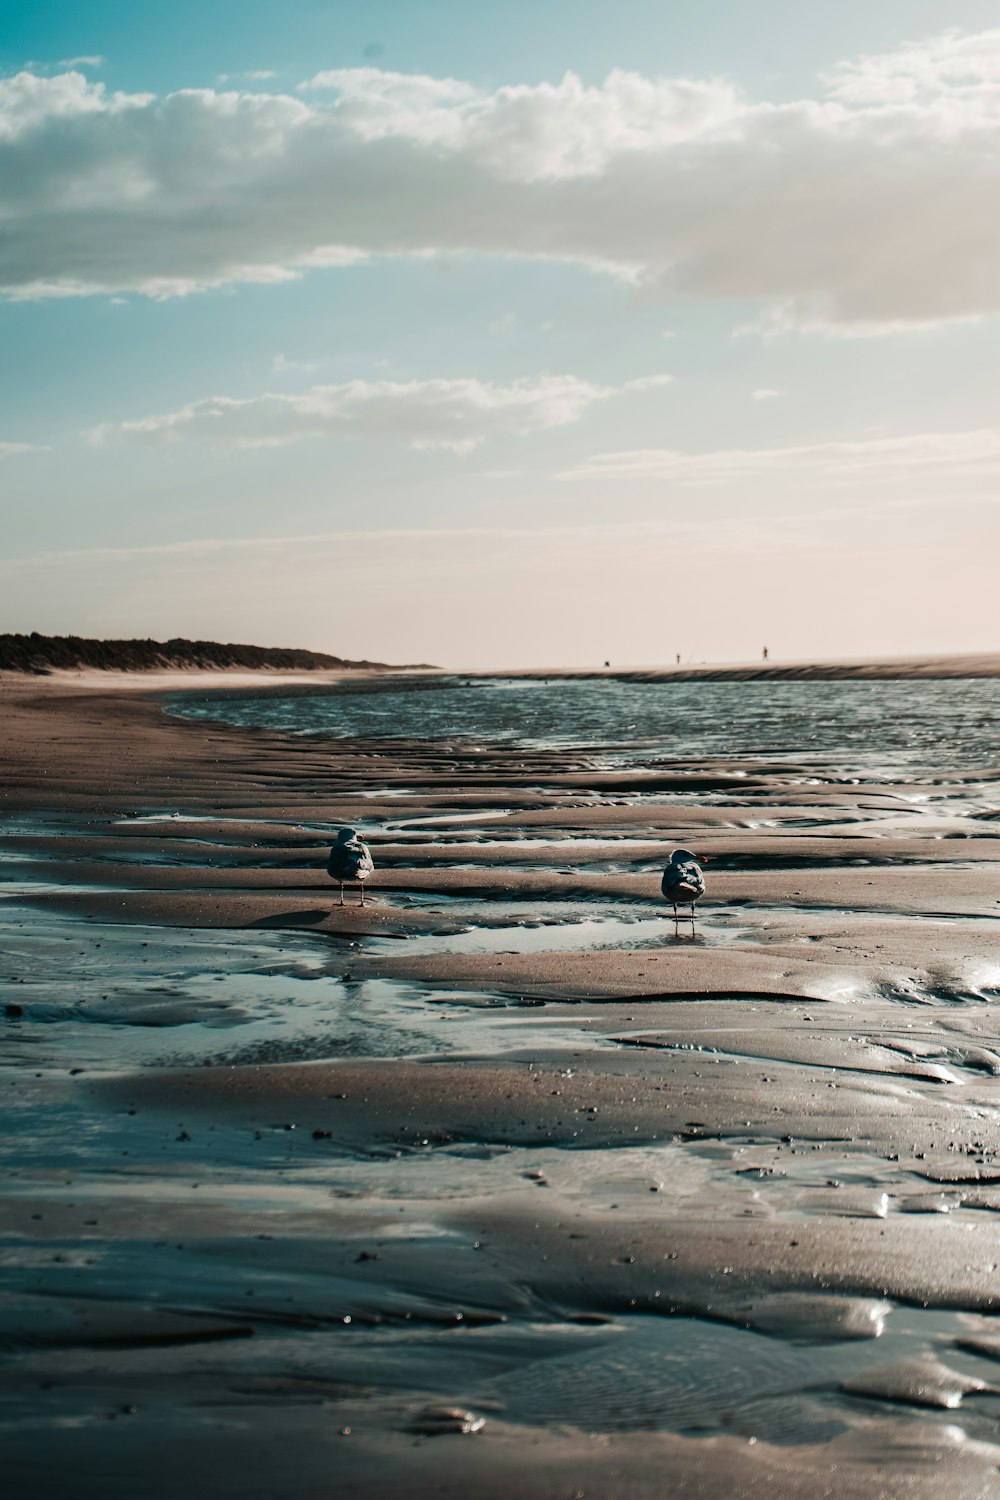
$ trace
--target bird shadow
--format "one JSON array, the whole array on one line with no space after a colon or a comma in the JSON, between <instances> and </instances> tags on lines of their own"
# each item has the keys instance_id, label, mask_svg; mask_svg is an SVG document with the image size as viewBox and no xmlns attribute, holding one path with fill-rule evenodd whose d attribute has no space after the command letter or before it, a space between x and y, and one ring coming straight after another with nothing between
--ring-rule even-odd
<instances>
[{"instance_id":1,"label":"bird shadow","mask_svg":"<svg viewBox=\"0 0 1000 1500\"><path fill-rule=\"evenodd\" d=\"M274 914L255 920L247 925L253 928L282 928L290 924L301 925L313 925L322 923L330 913L323 909L307 908L305 909Z\"/></svg>"}]
</instances>

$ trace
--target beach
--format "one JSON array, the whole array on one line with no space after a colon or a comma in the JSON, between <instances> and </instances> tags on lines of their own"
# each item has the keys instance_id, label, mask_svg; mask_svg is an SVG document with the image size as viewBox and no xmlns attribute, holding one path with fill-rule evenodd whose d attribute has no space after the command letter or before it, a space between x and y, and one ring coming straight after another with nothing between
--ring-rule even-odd
<instances>
[{"instance_id":1,"label":"beach","mask_svg":"<svg viewBox=\"0 0 1000 1500\"><path fill-rule=\"evenodd\" d=\"M984 762L872 777L807 759L597 755L592 748L389 735L337 740L165 714L164 695L281 687L274 674L92 675L0 679L4 966L4 1374L7 1467L17 1496L234 1496L816 1497L983 1500L1000 1493L1000 769ZM709 889L696 923L675 926L659 895L659 874L677 844L705 854ZM363 908L324 874L332 829L362 829L377 868ZM947 670L914 660L896 676L995 676L980 657Z\"/></svg>"}]
</instances>

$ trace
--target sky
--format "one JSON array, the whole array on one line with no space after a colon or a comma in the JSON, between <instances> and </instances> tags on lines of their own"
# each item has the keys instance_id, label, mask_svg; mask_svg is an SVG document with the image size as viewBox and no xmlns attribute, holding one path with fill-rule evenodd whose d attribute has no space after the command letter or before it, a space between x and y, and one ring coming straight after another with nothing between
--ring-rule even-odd
<instances>
[{"instance_id":1,"label":"sky","mask_svg":"<svg viewBox=\"0 0 1000 1500\"><path fill-rule=\"evenodd\" d=\"M774 660L999 649L1000 445L1000 29L993 0L809 0L284 0L176 0L167 8L114 0L0 0L0 630L105 636L192 637L305 647L350 657L474 668L751 660L767 645Z\"/></svg>"}]
</instances>

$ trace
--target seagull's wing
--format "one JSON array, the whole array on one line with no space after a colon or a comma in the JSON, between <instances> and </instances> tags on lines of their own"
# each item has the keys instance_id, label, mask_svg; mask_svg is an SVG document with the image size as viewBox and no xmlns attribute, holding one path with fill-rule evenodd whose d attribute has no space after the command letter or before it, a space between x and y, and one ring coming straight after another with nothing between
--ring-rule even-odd
<instances>
[{"instance_id":1,"label":"seagull's wing","mask_svg":"<svg viewBox=\"0 0 1000 1500\"><path fill-rule=\"evenodd\" d=\"M335 878L342 880L352 880L356 877L357 865L357 860L348 850L340 849L336 858L331 857L328 866L328 873Z\"/></svg>"},{"instance_id":2,"label":"seagull's wing","mask_svg":"<svg viewBox=\"0 0 1000 1500\"><path fill-rule=\"evenodd\" d=\"M356 840L335 844L331 849L327 867L328 872L332 878L340 880L354 880L365 877L372 872L374 866L370 853L365 845Z\"/></svg>"},{"instance_id":3,"label":"seagull's wing","mask_svg":"<svg viewBox=\"0 0 1000 1500\"><path fill-rule=\"evenodd\" d=\"M671 863L665 870L661 884L661 892L667 899L685 904L692 903L703 895L705 890L704 876L699 865L693 861L686 861L681 863Z\"/></svg>"}]
</instances>

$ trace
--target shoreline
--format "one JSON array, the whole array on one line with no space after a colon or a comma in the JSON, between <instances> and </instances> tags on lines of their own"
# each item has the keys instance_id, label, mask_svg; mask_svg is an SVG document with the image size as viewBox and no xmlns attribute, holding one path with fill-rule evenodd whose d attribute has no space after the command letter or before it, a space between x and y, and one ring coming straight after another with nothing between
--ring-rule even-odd
<instances>
[{"instance_id":1,"label":"shoreline","mask_svg":"<svg viewBox=\"0 0 1000 1500\"><path fill-rule=\"evenodd\" d=\"M395 667L324 669L293 671L277 669L182 669L167 671L116 671L51 669L39 674L0 670L0 688L34 683L90 689L135 690L151 692L298 688L340 686L346 683L377 684L390 690L394 682L459 678L466 680L512 679L564 681L599 680L639 682L754 681L842 681L985 679L1000 678L999 651L848 659L719 663L530 668Z\"/></svg>"},{"instance_id":2,"label":"shoreline","mask_svg":"<svg viewBox=\"0 0 1000 1500\"><path fill-rule=\"evenodd\" d=\"M602 679L637 682L756 681L820 681L1000 678L1000 652L892 658L757 662L592 668L517 669L500 673L471 672L460 675L474 677L499 676L514 678L563 680Z\"/></svg>"},{"instance_id":3,"label":"shoreline","mask_svg":"<svg viewBox=\"0 0 1000 1500\"><path fill-rule=\"evenodd\" d=\"M961 1500L986 1496L1000 1462L989 1395L999 1352L994 1216L1000 1211L1000 1027L988 1002L1000 992L1000 776L873 785L822 776L807 790L773 764L735 778L720 762L610 775L588 767L586 751L318 740L168 717L153 686L32 680L0 683L5 725L0 851L8 878L4 1128L15 1189L4 1203L19 1419L7 1465L41 1498L85 1472L84 1493L126 1500L141 1469L149 1500L174 1500L194 1461L224 1500L282 1493L293 1436L297 1486L337 1482L343 1495L660 1496L663 1477L705 1500L755 1486L781 1500L806 1500L837 1466L839 1497L870 1496L874 1460L885 1497L930 1500L940 1494L942 1460ZM675 937L657 890L666 849L686 840L712 854L696 938ZM338 906L323 869L330 828L349 821L367 829L378 868L367 904ZM463 1436L462 1411L486 1423Z\"/></svg>"}]
</instances>

